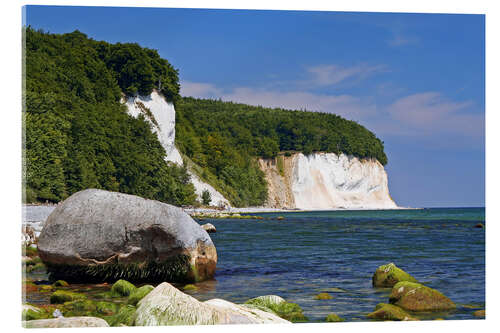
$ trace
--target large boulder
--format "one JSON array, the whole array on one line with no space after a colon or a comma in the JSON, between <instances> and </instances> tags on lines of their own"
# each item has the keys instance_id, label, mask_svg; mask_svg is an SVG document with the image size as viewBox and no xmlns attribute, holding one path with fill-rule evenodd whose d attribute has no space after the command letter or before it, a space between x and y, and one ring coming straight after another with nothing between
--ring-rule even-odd
<instances>
[{"instance_id":1,"label":"large boulder","mask_svg":"<svg viewBox=\"0 0 500 333\"><path fill-rule=\"evenodd\" d=\"M390 264L379 266L372 277L372 285L375 287L393 287L397 283L402 281L419 282L409 274L396 266L394 263L388 263Z\"/></svg>"},{"instance_id":2,"label":"large boulder","mask_svg":"<svg viewBox=\"0 0 500 333\"><path fill-rule=\"evenodd\" d=\"M88 189L74 194L57 207L46 220L38 241L39 256L47 266L48 271L53 279L64 279L70 281L115 281L120 278L132 281L199 281L212 278L216 269L217 254L213 243L208 234L188 215L182 209L160 202L120 193L93 189Z\"/></svg>"},{"instance_id":3,"label":"large boulder","mask_svg":"<svg viewBox=\"0 0 500 333\"><path fill-rule=\"evenodd\" d=\"M100 318L94 317L67 317L69 318L62 317L58 317L60 318L48 319L33 320L27 321L23 321L23 327L28 328L62 328L85 327L110 327L105 320Z\"/></svg>"},{"instance_id":4,"label":"large boulder","mask_svg":"<svg viewBox=\"0 0 500 333\"><path fill-rule=\"evenodd\" d=\"M408 282L398 282L393 288L389 297L389 302L406 310L415 311L432 311L451 310L456 308L456 305L447 297L438 291L418 283Z\"/></svg>"},{"instance_id":5,"label":"large boulder","mask_svg":"<svg viewBox=\"0 0 500 333\"><path fill-rule=\"evenodd\" d=\"M177 289L168 283L165 282L159 285L140 301L137 305L135 324L137 326L189 325L230 324L265 323L290 323L274 314L217 299L201 302Z\"/></svg>"}]
</instances>

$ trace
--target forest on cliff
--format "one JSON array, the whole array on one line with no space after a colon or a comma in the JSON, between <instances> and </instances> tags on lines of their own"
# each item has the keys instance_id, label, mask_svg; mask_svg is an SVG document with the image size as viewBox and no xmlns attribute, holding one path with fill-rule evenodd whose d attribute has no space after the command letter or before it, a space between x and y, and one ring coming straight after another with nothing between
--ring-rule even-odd
<instances>
[{"instance_id":1,"label":"forest on cliff","mask_svg":"<svg viewBox=\"0 0 500 333\"><path fill-rule=\"evenodd\" d=\"M211 184L236 206L263 205L267 196L266 181L256 162L257 157L271 158L282 152L301 152L308 154L319 151L350 154L362 158L375 158L385 165L387 161L382 142L371 132L355 122L344 119L334 114L266 108L223 101L180 97L178 71L166 60L161 58L156 50L144 48L134 43L110 43L94 40L79 31L65 34L52 34L26 27L25 32L25 82L23 120L25 137L23 144L24 164L23 168L27 202L44 201L58 202L75 192L87 188L99 188L137 195L177 205L196 204L196 196L186 168L163 162L165 152L147 121L141 116L136 119L128 115L121 101L122 97L138 94L147 95L156 89L176 106L176 145L199 176Z\"/></svg>"}]
</instances>

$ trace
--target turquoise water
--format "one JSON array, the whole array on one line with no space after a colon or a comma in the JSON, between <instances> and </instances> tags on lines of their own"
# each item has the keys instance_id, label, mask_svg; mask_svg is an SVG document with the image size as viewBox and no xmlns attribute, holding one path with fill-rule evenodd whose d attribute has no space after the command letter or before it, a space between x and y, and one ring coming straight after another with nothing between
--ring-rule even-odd
<instances>
[{"instance_id":1,"label":"turquoise water","mask_svg":"<svg viewBox=\"0 0 500 333\"><path fill-rule=\"evenodd\" d=\"M265 220L207 219L199 223L213 223L218 232L210 235L218 251L218 262L215 280L199 283L200 290L188 293L201 300L220 298L239 303L260 295L275 294L300 305L309 319L318 322L323 321L327 314L334 312L349 321L366 321L365 316L380 302L388 302L389 288L372 288L371 277L378 266L391 262L408 272L425 285L439 290L457 304L457 310L445 313L418 314L421 319L474 319L472 312L485 306L485 229L473 228L478 223L485 224L485 208L435 208L415 210L363 211L328 211L257 214ZM314 300L314 295L326 291L334 297L330 300ZM283 216L284 220L277 220L277 216Z\"/></svg>"}]
</instances>

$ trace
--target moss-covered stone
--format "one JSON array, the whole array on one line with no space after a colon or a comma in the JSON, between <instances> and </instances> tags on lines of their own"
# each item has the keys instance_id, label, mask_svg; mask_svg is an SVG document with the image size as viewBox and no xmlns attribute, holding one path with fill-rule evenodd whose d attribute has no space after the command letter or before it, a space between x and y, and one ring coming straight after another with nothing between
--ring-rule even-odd
<instances>
[{"instance_id":1,"label":"moss-covered stone","mask_svg":"<svg viewBox=\"0 0 500 333\"><path fill-rule=\"evenodd\" d=\"M42 262L41 258L37 256L33 256L35 257L24 257L28 259L24 262L26 266L32 266Z\"/></svg>"},{"instance_id":2,"label":"moss-covered stone","mask_svg":"<svg viewBox=\"0 0 500 333\"><path fill-rule=\"evenodd\" d=\"M389 302L407 310L414 311L428 311L451 310L456 308L456 305L447 297L438 291L418 283L404 281L396 284L393 288L389 297Z\"/></svg>"},{"instance_id":3,"label":"moss-covered stone","mask_svg":"<svg viewBox=\"0 0 500 333\"><path fill-rule=\"evenodd\" d=\"M52 286L57 287L68 287L69 285L69 283L63 280L58 280L52 284L54 285Z\"/></svg>"},{"instance_id":4,"label":"moss-covered stone","mask_svg":"<svg viewBox=\"0 0 500 333\"><path fill-rule=\"evenodd\" d=\"M320 293L314 296L314 299L319 300L328 300L333 298L329 293L323 292L321 293Z\"/></svg>"},{"instance_id":5,"label":"moss-covered stone","mask_svg":"<svg viewBox=\"0 0 500 333\"><path fill-rule=\"evenodd\" d=\"M121 296L129 296L132 292L136 290L136 287L131 283L125 280L118 280L118 281L114 283L111 289L111 293L114 295Z\"/></svg>"},{"instance_id":6,"label":"moss-covered stone","mask_svg":"<svg viewBox=\"0 0 500 333\"><path fill-rule=\"evenodd\" d=\"M29 304L23 304L22 309L22 320L32 320L43 319L47 317L44 310Z\"/></svg>"},{"instance_id":7,"label":"moss-covered stone","mask_svg":"<svg viewBox=\"0 0 500 333\"><path fill-rule=\"evenodd\" d=\"M326 317L325 321L328 322L341 322L346 321L335 313L331 313Z\"/></svg>"},{"instance_id":8,"label":"moss-covered stone","mask_svg":"<svg viewBox=\"0 0 500 333\"><path fill-rule=\"evenodd\" d=\"M27 265L26 268L26 272L31 273L29 272L40 271L46 270L46 266L41 262L39 262L33 265Z\"/></svg>"},{"instance_id":9,"label":"moss-covered stone","mask_svg":"<svg viewBox=\"0 0 500 333\"><path fill-rule=\"evenodd\" d=\"M120 305L112 302L103 301L99 301L95 303L96 309L94 310L98 313L97 314L106 316L113 315L117 312L118 312Z\"/></svg>"},{"instance_id":10,"label":"moss-covered stone","mask_svg":"<svg viewBox=\"0 0 500 333\"><path fill-rule=\"evenodd\" d=\"M196 285L192 284L188 284L186 285L182 288L184 292L185 291L191 291L198 290L198 287Z\"/></svg>"},{"instance_id":11,"label":"moss-covered stone","mask_svg":"<svg viewBox=\"0 0 500 333\"><path fill-rule=\"evenodd\" d=\"M86 296L82 294L77 293L63 290L56 290L50 297L50 303L53 304L61 304L67 302L86 299Z\"/></svg>"},{"instance_id":12,"label":"moss-covered stone","mask_svg":"<svg viewBox=\"0 0 500 333\"><path fill-rule=\"evenodd\" d=\"M304 322L308 321L307 317L303 313L303 311L299 305L295 303L291 303L286 301L282 298L278 296L274 295L267 295L251 299L244 303L248 305L252 305L261 310L274 313L280 317L286 320L293 322Z\"/></svg>"},{"instance_id":13,"label":"moss-covered stone","mask_svg":"<svg viewBox=\"0 0 500 333\"><path fill-rule=\"evenodd\" d=\"M366 316L371 319L378 320L403 321L418 320L399 307L391 304L379 303L375 308L373 312Z\"/></svg>"},{"instance_id":14,"label":"moss-covered stone","mask_svg":"<svg viewBox=\"0 0 500 333\"><path fill-rule=\"evenodd\" d=\"M135 319L136 315L136 307L131 305L124 305L126 306L122 306L116 314L112 316L106 317L104 318L108 323L111 326L134 326Z\"/></svg>"},{"instance_id":15,"label":"moss-covered stone","mask_svg":"<svg viewBox=\"0 0 500 333\"><path fill-rule=\"evenodd\" d=\"M145 285L138 288L131 292L131 293L128 298L128 304L131 304L135 306L140 300L148 294L154 289L154 287L150 285Z\"/></svg>"},{"instance_id":16,"label":"moss-covered stone","mask_svg":"<svg viewBox=\"0 0 500 333\"><path fill-rule=\"evenodd\" d=\"M53 291L54 287L53 289L53 286L49 285L44 285L40 286L39 290L42 292L49 292Z\"/></svg>"},{"instance_id":17,"label":"moss-covered stone","mask_svg":"<svg viewBox=\"0 0 500 333\"><path fill-rule=\"evenodd\" d=\"M372 285L375 287L393 287L397 283L403 281L415 282L419 282L409 274L396 266L394 263L389 263L389 264L378 267L374 274L372 278Z\"/></svg>"},{"instance_id":18,"label":"moss-covered stone","mask_svg":"<svg viewBox=\"0 0 500 333\"><path fill-rule=\"evenodd\" d=\"M22 255L24 256L33 257L38 256L38 253L37 248L36 248L29 246L23 246L22 251Z\"/></svg>"},{"instance_id":19,"label":"moss-covered stone","mask_svg":"<svg viewBox=\"0 0 500 333\"><path fill-rule=\"evenodd\" d=\"M484 309L482 310L478 310L473 313L474 316L477 317L482 317L484 318L486 314L485 315L485 311Z\"/></svg>"},{"instance_id":20,"label":"moss-covered stone","mask_svg":"<svg viewBox=\"0 0 500 333\"><path fill-rule=\"evenodd\" d=\"M60 308L61 311L64 317L90 316L94 316L97 311L97 307L95 302L87 299L76 299L78 300L69 301L65 302Z\"/></svg>"}]
</instances>

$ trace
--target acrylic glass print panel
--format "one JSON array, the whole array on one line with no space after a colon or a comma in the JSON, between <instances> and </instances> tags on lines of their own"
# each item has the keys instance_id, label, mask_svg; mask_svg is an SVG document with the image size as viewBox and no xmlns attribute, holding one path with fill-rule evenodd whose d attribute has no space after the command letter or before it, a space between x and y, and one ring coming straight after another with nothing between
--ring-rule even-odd
<instances>
[{"instance_id":1,"label":"acrylic glass print panel","mask_svg":"<svg viewBox=\"0 0 500 333\"><path fill-rule=\"evenodd\" d=\"M26 6L23 27L23 135L23 326L27 327L82 327L284 323L322 323L399 320L467 320L485 318L484 97L484 15L425 14L102 7Z\"/></svg>"}]
</instances>

